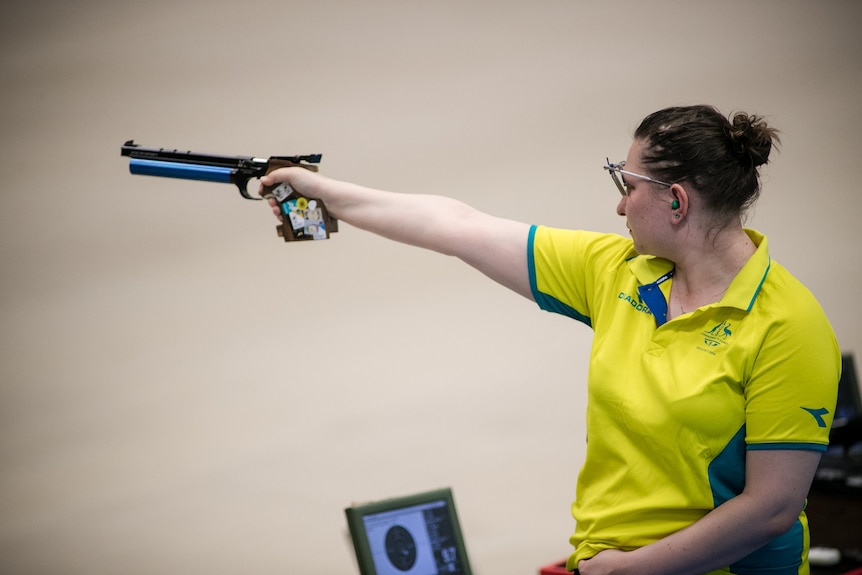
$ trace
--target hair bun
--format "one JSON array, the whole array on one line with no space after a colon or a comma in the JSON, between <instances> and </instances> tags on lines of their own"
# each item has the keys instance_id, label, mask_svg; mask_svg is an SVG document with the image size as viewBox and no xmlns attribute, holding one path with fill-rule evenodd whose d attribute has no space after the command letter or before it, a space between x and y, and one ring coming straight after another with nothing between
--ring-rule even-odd
<instances>
[{"instance_id":1,"label":"hair bun","mask_svg":"<svg viewBox=\"0 0 862 575\"><path fill-rule=\"evenodd\" d=\"M728 133L732 150L741 162L757 167L767 163L773 144L778 144L779 140L776 129L770 128L761 117L740 112L735 114L732 118Z\"/></svg>"}]
</instances>

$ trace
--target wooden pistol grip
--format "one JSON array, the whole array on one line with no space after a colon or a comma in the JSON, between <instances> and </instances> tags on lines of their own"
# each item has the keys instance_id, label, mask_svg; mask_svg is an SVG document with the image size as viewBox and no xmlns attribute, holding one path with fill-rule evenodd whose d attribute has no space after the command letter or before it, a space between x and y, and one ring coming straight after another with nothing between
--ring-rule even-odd
<instances>
[{"instance_id":1,"label":"wooden pistol grip","mask_svg":"<svg viewBox=\"0 0 862 575\"><path fill-rule=\"evenodd\" d=\"M331 233L338 231L338 222L336 218L331 217L324 202L317 198L306 198L285 183L272 186L264 186L261 195L264 199L275 198L279 205L284 222L276 226L277 235L283 238L285 242L328 239ZM304 164L283 160L271 160L267 173L283 167L299 167L317 172L317 165Z\"/></svg>"}]
</instances>

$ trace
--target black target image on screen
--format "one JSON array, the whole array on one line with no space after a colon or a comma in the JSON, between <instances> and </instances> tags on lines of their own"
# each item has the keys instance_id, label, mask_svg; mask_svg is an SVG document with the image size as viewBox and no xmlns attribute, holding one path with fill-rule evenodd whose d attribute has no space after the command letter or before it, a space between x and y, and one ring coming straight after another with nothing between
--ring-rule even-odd
<instances>
[{"instance_id":1,"label":"black target image on screen","mask_svg":"<svg viewBox=\"0 0 862 575\"><path fill-rule=\"evenodd\" d=\"M375 569L378 575L438 575L447 574L458 575L463 573L449 512L446 501L442 500L379 513L364 515L363 520Z\"/></svg>"},{"instance_id":2,"label":"black target image on screen","mask_svg":"<svg viewBox=\"0 0 862 575\"><path fill-rule=\"evenodd\" d=\"M400 571L408 571L415 565L417 557L416 545L416 541L408 530L400 525L395 525L387 531L385 538L385 544L387 557L392 564Z\"/></svg>"}]
</instances>

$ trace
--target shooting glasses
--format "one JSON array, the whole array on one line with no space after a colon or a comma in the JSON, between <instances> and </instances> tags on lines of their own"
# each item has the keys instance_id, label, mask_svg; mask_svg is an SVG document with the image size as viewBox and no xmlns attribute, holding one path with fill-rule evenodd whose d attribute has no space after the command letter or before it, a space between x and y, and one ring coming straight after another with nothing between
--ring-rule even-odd
<instances>
[{"instance_id":1,"label":"shooting glasses","mask_svg":"<svg viewBox=\"0 0 862 575\"><path fill-rule=\"evenodd\" d=\"M624 160L617 163L611 163L607 157L607 164L602 168L609 172L613 181L623 197L628 197L630 190L629 185L625 183L623 176L624 175L659 184L665 187L671 187L672 184L643 175L634 173L623 169L626 163Z\"/></svg>"}]
</instances>

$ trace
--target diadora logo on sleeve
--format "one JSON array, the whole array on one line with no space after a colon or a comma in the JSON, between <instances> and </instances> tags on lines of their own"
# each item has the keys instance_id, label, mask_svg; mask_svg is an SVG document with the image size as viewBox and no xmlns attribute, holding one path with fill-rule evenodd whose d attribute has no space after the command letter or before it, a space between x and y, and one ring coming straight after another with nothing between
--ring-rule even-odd
<instances>
[{"instance_id":1,"label":"diadora logo on sleeve","mask_svg":"<svg viewBox=\"0 0 862 575\"><path fill-rule=\"evenodd\" d=\"M828 427L827 426L826 422L823 418L823 416L829 414L829 410L823 407L814 409L815 408L800 407L805 411L809 413L816 421L818 426L822 428Z\"/></svg>"},{"instance_id":2,"label":"diadora logo on sleeve","mask_svg":"<svg viewBox=\"0 0 862 575\"><path fill-rule=\"evenodd\" d=\"M726 344L732 335L731 324L725 320L717 324L702 332L703 340L703 345L698 345L697 349L715 355L716 349Z\"/></svg>"}]
</instances>

